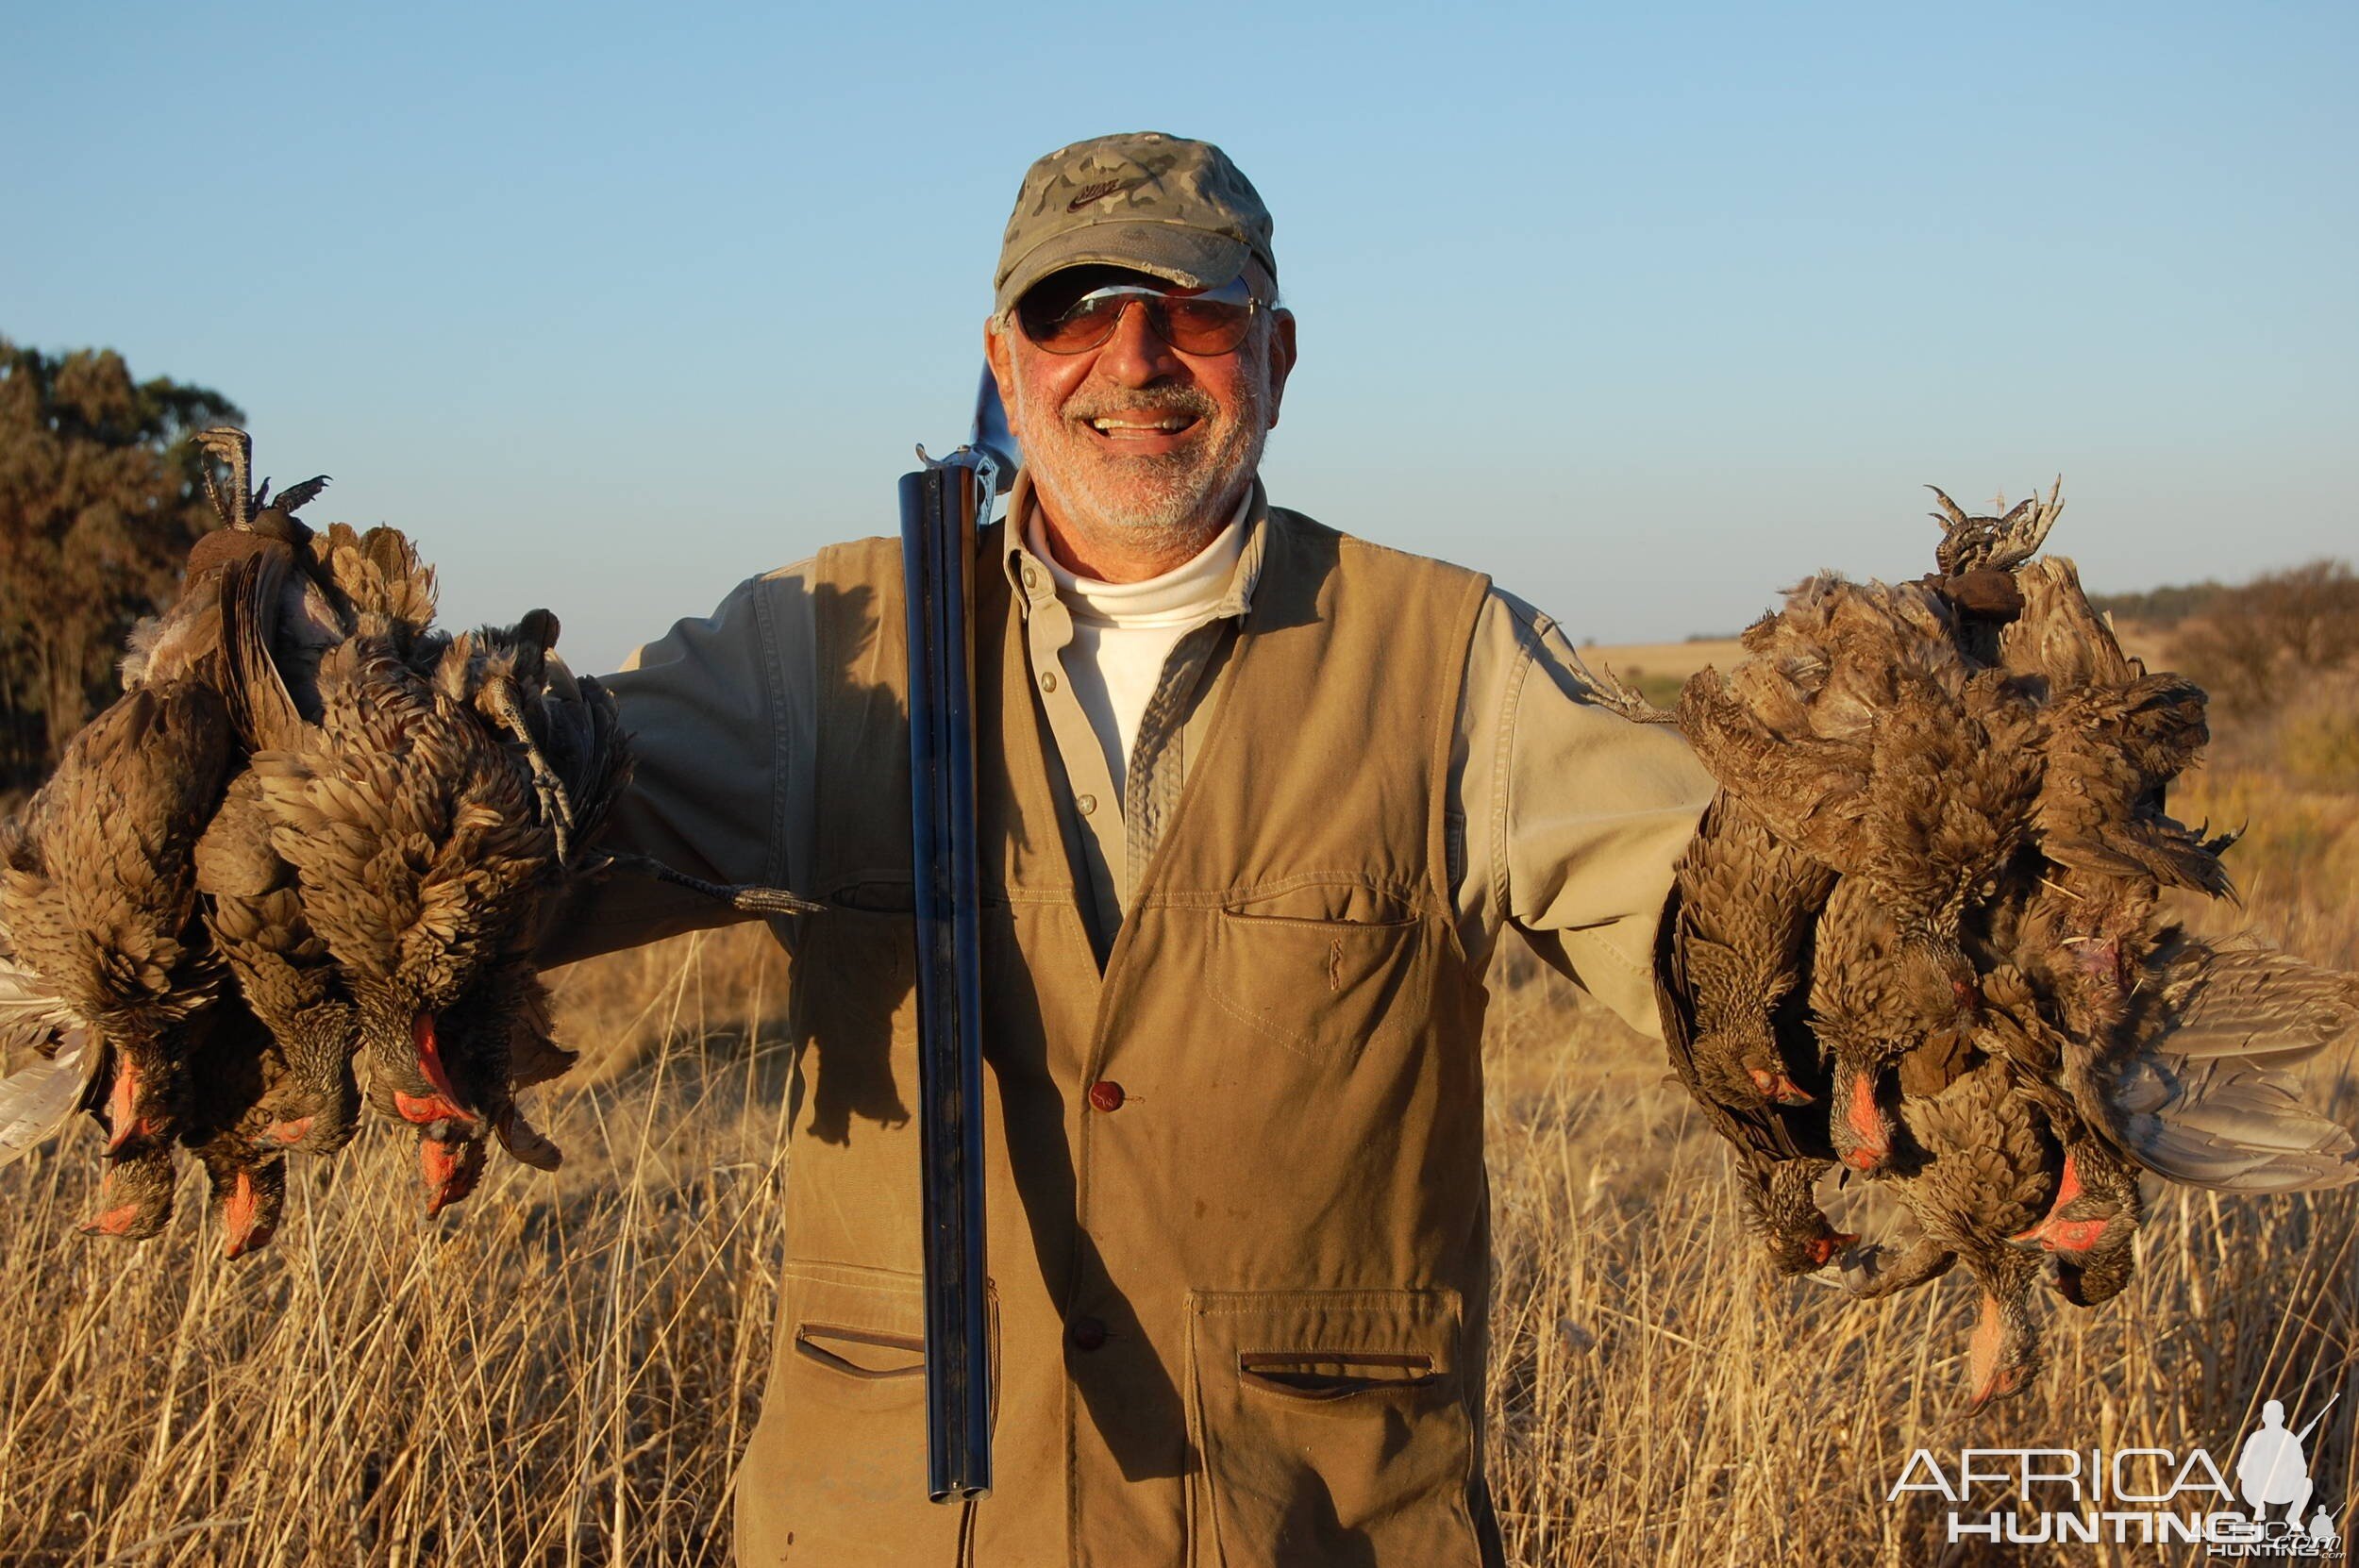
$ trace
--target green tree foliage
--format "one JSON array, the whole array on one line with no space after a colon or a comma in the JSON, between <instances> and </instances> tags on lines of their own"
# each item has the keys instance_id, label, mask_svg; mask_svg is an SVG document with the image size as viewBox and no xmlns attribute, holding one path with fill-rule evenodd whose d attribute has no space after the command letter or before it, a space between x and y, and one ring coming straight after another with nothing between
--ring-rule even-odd
<instances>
[{"instance_id":1,"label":"green tree foliage","mask_svg":"<svg viewBox=\"0 0 2359 1568\"><path fill-rule=\"evenodd\" d=\"M187 434L211 425L243 422L241 410L216 392L162 378L138 382L116 352L85 350L52 358L0 337L0 792L39 782L69 737L114 691L114 665L132 623L170 600L190 545L214 521Z\"/></svg>"}]
</instances>

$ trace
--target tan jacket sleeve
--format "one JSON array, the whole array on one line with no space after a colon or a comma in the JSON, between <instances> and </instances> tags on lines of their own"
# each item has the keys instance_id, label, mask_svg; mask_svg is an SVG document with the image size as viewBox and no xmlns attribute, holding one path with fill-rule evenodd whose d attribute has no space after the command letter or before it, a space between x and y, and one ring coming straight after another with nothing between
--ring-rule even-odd
<instances>
[{"instance_id":1,"label":"tan jacket sleeve","mask_svg":"<svg viewBox=\"0 0 2359 1568\"><path fill-rule=\"evenodd\" d=\"M1479 620L1468 665L1460 778L1465 842L1460 924L1487 945L1511 926L1547 960L1648 1037L1660 1038L1652 976L1653 942L1674 867L1713 792L1713 783L1676 729L1634 723L1594 702L1581 659L1553 621L1514 596L1495 589Z\"/></svg>"},{"instance_id":2,"label":"tan jacket sleeve","mask_svg":"<svg viewBox=\"0 0 2359 1568\"><path fill-rule=\"evenodd\" d=\"M794 739L813 725L809 677L811 637L807 562L740 584L708 618L679 621L664 638L641 647L607 683L614 692L634 759L632 781L599 837L598 847L647 856L715 882L793 886L789 842L809 803L809 788L794 764L809 767L812 748ZM745 918L717 901L639 876L616 871L579 887L545 925L536 957L545 967Z\"/></svg>"}]
</instances>

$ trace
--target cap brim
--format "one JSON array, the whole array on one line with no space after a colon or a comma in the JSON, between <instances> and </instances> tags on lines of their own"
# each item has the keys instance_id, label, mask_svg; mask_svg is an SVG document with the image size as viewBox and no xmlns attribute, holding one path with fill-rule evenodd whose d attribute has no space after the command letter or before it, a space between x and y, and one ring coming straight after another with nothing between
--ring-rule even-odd
<instances>
[{"instance_id":1,"label":"cap brim","mask_svg":"<svg viewBox=\"0 0 2359 1568\"><path fill-rule=\"evenodd\" d=\"M1074 266L1098 264L1132 268L1163 278L1182 288L1206 289L1225 286L1242 274L1252 251L1246 242L1170 222L1130 220L1097 223L1049 237L1020 259L996 290L995 310L1004 311L1045 275Z\"/></svg>"}]
</instances>

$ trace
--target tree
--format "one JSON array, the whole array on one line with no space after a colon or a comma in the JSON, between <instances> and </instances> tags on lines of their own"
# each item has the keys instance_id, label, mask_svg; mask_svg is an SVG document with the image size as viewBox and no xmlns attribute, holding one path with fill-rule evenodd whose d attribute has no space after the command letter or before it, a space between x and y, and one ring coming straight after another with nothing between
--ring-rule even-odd
<instances>
[{"instance_id":1,"label":"tree","mask_svg":"<svg viewBox=\"0 0 2359 1568\"><path fill-rule=\"evenodd\" d=\"M114 691L114 664L133 622L169 601L190 545L214 521L188 434L213 424L243 422L239 409L216 392L162 378L138 382L112 350L80 350L54 359L0 336L0 790L34 784L53 764L64 742Z\"/></svg>"}]
</instances>

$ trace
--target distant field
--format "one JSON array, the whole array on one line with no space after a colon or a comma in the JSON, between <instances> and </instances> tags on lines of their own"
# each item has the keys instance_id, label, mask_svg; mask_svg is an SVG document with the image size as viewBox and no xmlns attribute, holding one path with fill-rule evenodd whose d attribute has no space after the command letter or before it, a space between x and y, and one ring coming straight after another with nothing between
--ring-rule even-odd
<instances>
[{"instance_id":1,"label":"distant field","mask_svg":"<svg viewBox=\"0 0 2359 1568\"><path fill-rule=\"evenodd\" d=\"M1579 656L1595 670L1603 664L1660 707L1674 703L1686 678L1708 664L1725 672L1743 657L1742 645L1734 637L1665 642L1583 645ZM2159 668L2168 664L2167 632L2133 623L2118 623L2115 630L2128 652Z\"/></svg>"},{"instance_id":2,"label":"distant field","mask_svg":"<svg viewBox=\"0 0 2359 1568\"><path fill-rule=\"evenodd\" d=\"M1740 643L1732 638L1671 642L1581 646L1578 651L1582 660L1600 675L1607 669L1661 707L1674 703L1687 676L1708 664L1726 672L1743 656Z\"/></svg>"}]
</instances>

